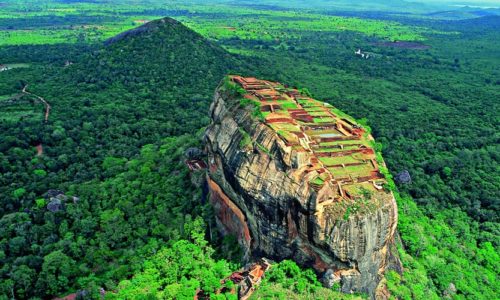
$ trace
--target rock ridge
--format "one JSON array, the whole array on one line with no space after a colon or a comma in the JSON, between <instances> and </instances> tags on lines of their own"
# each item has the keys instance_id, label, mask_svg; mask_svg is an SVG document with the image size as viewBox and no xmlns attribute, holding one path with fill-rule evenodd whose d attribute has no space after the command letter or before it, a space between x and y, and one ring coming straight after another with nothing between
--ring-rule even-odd
<instances>
[{"instance_id":1,"label":"rock ridge","mask_svg":"<svg viewBox=\"0 0 500 300\"><path fill-rule=\"evenodd\" d=\"M373 298L386 298L387 293L378 292L385 270L389 268L401 270L399 259L393 250L397 221L397 207L392 193L384 188L385 180L380 170L385 167L381 157L373 150L374 142L369 132L354 120L331 105L318 101L299 91L274 82L228 75L217 89L210 110L211 123L207 128L204 139L208 160L207 180L209 184L210 200L215 210L217 223L222 233L236 235L245 252L245 260L265 256L276 260L291 259L304 266L312 267L321 274L327 287L339 282L342 292L365 292Z\"/></svg>"}]
</instances>

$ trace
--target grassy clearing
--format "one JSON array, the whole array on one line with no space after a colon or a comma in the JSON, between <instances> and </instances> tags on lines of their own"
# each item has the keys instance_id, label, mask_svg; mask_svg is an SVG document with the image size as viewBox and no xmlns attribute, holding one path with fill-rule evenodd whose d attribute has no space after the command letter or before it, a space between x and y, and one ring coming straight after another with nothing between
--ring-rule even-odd
<instances>
[{"instance_id":1,"label":"grassy clearing","mask_svg":"<svg viewBox=\"0 0 500 300\"><path fill-rule=\"evenodd\" d=\"M356 159L351 156L343 156L339 157L320 157L319 160L324 164L328 166L331 165L347 164L354 163L359 163L360 161Z\"/></svg>"},{"instance_id":2,"label":"grassy clearing","mask_svg":"<svg viewBox=\"0 0 500 300\"><path fill-rule=\"evenodd\" d=\"M24 63L14 63L10 64L3 64L9 69L22 68L26 68L30 67L30 64Z\"/></svg>"},{"instance_id":3,"label":"grassy clearing","mask_svg":"<svg viewBox=\"0 0 500 300\"><path fill-rule=\"evenodd\" d=\"M312 111L314 112L309 112L310 115L314 117L325 117L330 116L327 112L321 111Z\"/></svg>"},{"instance_id":4,"label":"grassy clearing","mask_svg":"<svg viewBox=\"0 0 500 300\"><path fill-rule=\"evenodd\" d=\"M316 123L335 123L336 120L335 119L330 117L331 118L319 118L315 117L317 118L313 118L313 122Z\"/></svg>"},{"instance_id":5,"label":"grassy clearing","mask_svg":"<svg viewBox=\"0 0 500 300\"><path fill-rule=\"evenodd\" d=\"M355 178L358 177L363 176L367 176L372 169L370 165L362 165L358 166L350 166L342 168L343 167L329 168L328 169L332 174L335 177L340 178L347 177L350 175Z\"/></svg>"},{"instance_id":6,"label":"grassy clearing","mask_svg":"<svg viewBox=\"0 0 500 300\"><path fill-rule=\"evenodd\" d=\"M0 31L0 46L7 45L30 45L67 43L88 42L94 42L104 40L126 30L133 28L133 26L127 26L123 24L113 24L105 26L97 27L95 26L83 28L45 30L47 29L26 30Z\"/></svg>"},{"instance_id":7,"label":"grassy clearing","mask_svg":"<svg viewBox=\"0 0 500 300\"><path fill-rule=\"evenodd\" d=\"M299 131L300 131L299 127L295 125L287 123L273 123L275 124L271 124L271 126L274 130L278 131L281 130L290 132Z\"/></svg>"},{"instance_id":8,"label":"grassy clearing","mask_svg":"<svg viewBox=\"0 0 500 300\"><path fill-rule=\"evenodd\" d=\"M295 103L291 101L286 101L288 102L280 102L279 105L280 105L282 109L296 109L298 108L296 104L297 103Z\"/></svg>"}]
</instances>

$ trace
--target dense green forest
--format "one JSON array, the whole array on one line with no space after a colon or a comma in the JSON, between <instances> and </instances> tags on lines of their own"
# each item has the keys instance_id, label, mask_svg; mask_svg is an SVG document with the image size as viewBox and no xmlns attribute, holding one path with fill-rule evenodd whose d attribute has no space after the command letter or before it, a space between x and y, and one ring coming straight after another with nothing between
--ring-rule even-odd
<instances>
[{"instance_id":1,"label":"dense green forest","mask_svg":"<svg viewBox=\"0 0 500 300\"><path fill-rule=\"evenodd\" d=\"M53 107L48 122L44 123L39 115L20 119L3 118L1 125L4 132L2 142L2 220L2 275L11 278L2 281L2 294L8 295L10 290L18 297L45 297L63 292L72 286L84 287L90 282L100 285L117 281L127 276L141 264L141 258L155 252L165 242L185 237L184 228L190 224L189 219L202 214L204 210L200 203L200 190L192 185L183 162L184 149L199 145L199 128L207 123L206 110L216 84L226 73L238 70L240 64L223 50L172 20L164 20L148 26L140 35L133 34L83 54L69 67L43 65L18 76L5 76L6 90L11 93L22 84L30 84L30 91L44 96ZM63 196L61 206L51 211L45 209L52 199L46 194L52 189L61 190L72 197ZM43 144L44 154L37 157L33 145ZM38 103L19 103L36 108ZM143 39L152 39L145 48Z\"/></svg>"},{"instance_id":2,"label":"dense green forest","mask_svg":"<svg viewBox=\"0 0 500 300\"><path fill-rule=\"evenodd\" d=\"M498 299L500 178L499 171L499 141L500 57L498 53L500 18L495 16L453 21L388 14L344 13L310 11L302 17L284 7L220 6L217 12L202 5L196 12L179 7L165 9L160 6L119 8L115 18L94 15L93 4L81 3L69 8L60 3L42 17L22 17L15 6L0 10L16 22L1 19L0 31L35 29L33 34L58 37L51 42L16 43L14 38L0 48L0 63L13 66L0 74L0 299L45 299L81 290L98 299L101 287L108 291L106 298L133 299L149 293L151 298L191 298L198 287L211 292L220 288L220 280L239 267L238 250L234 240L217 236L210 207L203 202L202 174L190 173L184 163L186 149L200 148L203 131L209 120L207 112L216 85L228 73L256 76L309 88L316 97L331 103L357 118L367 118L398 187L400 254L406 271L402 277L395 273L386 274L392 296L402 299L417 298ZM347 297L320 287L311 270L302 270L287 260L277 265L253 297L260 298L298 298L332 298ZM165 15L175 16L198 34L172 19L159 20L112 38L115 33L139 25L133 20L156 18ZM66 25L102 24L107 30L81 28L68 34ZM180 265L176 274L161 263L167 260ZM46 122L44 105L37 96L46 100L52 108ZM391 41L407 37L418 44L398 44ZM307 23L321 14L339 17ZM71 43L60 43L59 35L71 34ZM352 26L353 30L327 30L331 26ZM70 16L53 17L75 7L78 11L69 12ZM370 58L354 54L358 48ZM384 35L372 33L384 26ZM407 170L412 180L399 175ZM345 15L362 17L355 21ZM260 26L251 25L258 17Z\"/></svg>"}]
</instances>

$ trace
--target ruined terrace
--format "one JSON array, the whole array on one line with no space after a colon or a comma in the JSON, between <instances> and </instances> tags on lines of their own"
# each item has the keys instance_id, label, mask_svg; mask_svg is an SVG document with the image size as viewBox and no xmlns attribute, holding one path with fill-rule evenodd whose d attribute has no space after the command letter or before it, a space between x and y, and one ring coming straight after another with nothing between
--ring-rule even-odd
<instances>
[{"instance_id":1,"label":"ruined terrace","mask_svg":"<svg viewBox=\"0 0 500 300\"><path fill-rule=\"evenodd\" d=\"M294 155L294 168L308 179L308 185L318 193L326 187L334 191L333 195L328 196L328 202L338 202L344 199L355 200L359 198L371 199L372 195L383 194L382 187L385 181L377 162L375 152L371 146L372 138L356 121L329 104L315 100L295 88L289 88L279 83L251 78L236 76L229 76L230 81L244 89L243 100L255 103L265 124L274 130Z\"/></svg>"}]
</instances>

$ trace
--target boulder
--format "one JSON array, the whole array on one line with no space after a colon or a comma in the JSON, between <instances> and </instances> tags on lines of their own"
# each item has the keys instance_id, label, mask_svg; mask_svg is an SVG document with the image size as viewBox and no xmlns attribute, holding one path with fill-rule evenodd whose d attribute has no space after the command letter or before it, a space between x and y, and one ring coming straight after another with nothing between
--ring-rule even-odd
<instances>
[{"instance_id":1,"label":"boulder","mask_svg":"<svg viewBox=\"0 0 500 300\"><path fill-rule=\"evenodd\" d=\"M61 199L57 198L51 198L50 202L47 205L47 210L54 213L59 211L63 210L64 207L62 202Z\"/></svg>"},{"instance_id":2,"label":"boulder","mask_svg":"<svg viewBox=\"0 0 500 300\"><path fill-rule=\"evenodd\" d=\"M397 183L406 184L412 183L411 182L411 176L408 170L404 170L396 175L395 178L394 178Z\"/></svg>"}]
</instances>

